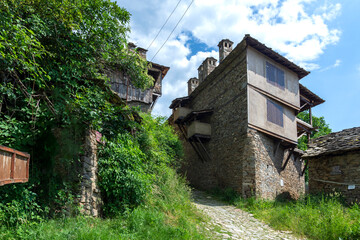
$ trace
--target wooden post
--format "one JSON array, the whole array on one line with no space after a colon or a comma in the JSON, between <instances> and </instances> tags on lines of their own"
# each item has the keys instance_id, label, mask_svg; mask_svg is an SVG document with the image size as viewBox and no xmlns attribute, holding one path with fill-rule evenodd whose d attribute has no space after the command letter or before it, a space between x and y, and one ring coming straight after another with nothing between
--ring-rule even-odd
<instances>
[{"instance_id":1,"label":"wooden post","mask_svg":"<svg viewBox=\"0 0 360 240\"><path fill-rule=\"evenodd\" d=\"M14 178L14 173L15 163L16 155L15 151L12 155L11 163L10 178L11 179L13 180Z\"/></svg>"},{"instance_id":2,"label":"wooden post","mask_svg":"<svg viewBox=\"0 0 360 240\"><path fill-rule=\"evenodd\" d=\"M274 154L273 154L275 157L278 150L281 143L281 140L279 140L276 145L276 147L274 151Z\"/></svg>"},{"instance_id":3,"label":"wooden post","mask_svg":"<svg viewBox=\"0 0 360 240\"><path fill-rule=\"evenodd\" d=\"M312 126L313 121L312 120L312 107L311 109L312 104L310 104L309 111L309 115L310 125Z\"/></svg>"},{"instance_id":4,"label":"wooden post","mask_svg":"<svg viewBox=\"0 0 360 240\"><path fill-rule=\"evenodd\" d=\"M308 166L308 160L307 160L304 167L303 171L302 171L300 176L303 176Z\"/></svg>"},{"instance_id":5,"label":"wooden post","mask_svg":"<svg viewBox=\"0 0 360 240\"><path fill-rule=\"evenodd\" d=\"M30 159L30 155L28 159L27 158L26 171L26 179L29 179L29 169Z\"/></svg>"},{"instance_id":6,"label":"wooden post","mask_svg":"<svg viewBox=\"0 0 360 240\"><path fill-rule=\"evenodd\" d=\"M290 158L294 151L295 147L292 147L294 148L290 148L292 149L290 150L286 160L284 164L281 169L282 171L285 170L287 164Z\"/></svg>"}]
</instances>

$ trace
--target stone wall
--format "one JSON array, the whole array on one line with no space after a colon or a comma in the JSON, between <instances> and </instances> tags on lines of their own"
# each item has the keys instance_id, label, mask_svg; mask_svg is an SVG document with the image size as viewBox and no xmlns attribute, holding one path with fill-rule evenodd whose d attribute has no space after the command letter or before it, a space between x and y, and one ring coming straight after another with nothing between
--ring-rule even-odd
<instances>
[{"instance_id":1,"label":"stone wall","mask_svg":"<svg viewBox=\"0 0 360 240\"><path fill-rule=\"evenodd\" d=\"M315 194L313 193L327 192L325 193L335 192L339 192L345 197L348 202L359 202L360 198L360 150L355 151L349 151L341 154L320 156L316 158L309 158L309 192ZM349 189L350 185L355 185L355 189Z\"/></svg>"},{"instance_id":2,"label":"stone wall","mask_svg":"<svg viewBox=\"0 0 360 240\"><path fill-rule=\"evenodd\" d=\"M250 129L248 135L251 139L255 157L255 169L256 195L268 199L275 199L282 196L282 197L296 199L305 193L305 183L304 176L300 176L304 166L297 153L292 154L284 170L282 169L291 150L289 150L280 145L276 152L277 141L262 133L255 130Z\"/></svg>"},{"instance_id":3,"label":"stone wall","mask_svg":"<svg viewBox=\"0 0 360 240\"><path fill-rule=\"evenodd\" d=\"M327 192L327 193L336 191L342 193L348 202L359 202L360 196L360 127L350 128L342 131L333 133L313 139L306 153L303 157L309 162L309 192L312 193Z\"/></svg>"},{"instance_id":4,"label":"stone wall","mask_svg":"<svg viewBox=\"0 0 360 240\"><path fill-rule=\"evenodd\" d=\"M247 133L247 94L246 51L244 51L233 58L227 57L194 91L191 95L193 99L188 107L193 110L214 109L213 115L208 120L211 125L212 132L210 141L204 144L212 159L205 162L201 161L188 142L184 142L184 147L186 159L186 164L182 169L186 175L191 184L200 189L211 189L217 187L229 187L233 188L239 192L243 192L243 161L248 158L244 156L244 146L248 144ZM245 43L242 49L245 50ZM247 185L246 188L252 187Z\"/></svg>"},{"instance_id":5,"label":"stone wall","mask_svg":"<svg viewBox=\"0 0 360 240\"><path fill-rule=\"evenodd\" d=\"M100 211L102 204L101 198L100 191L97 185L97 164L98 160L97 155L97 144L96 135L94 131L88 131L83 148L84 153L81 157L82 170L82 174L80 194L80 206L84 214L96 217L100 215Z\"/></svg>"},{"instance_id":6,"label":"stone wall","mask_svg":"<svg viewBox=\"0 0 360 240\"><path fill-rule=\"evenodd\" d=\"M213 109L213 113L210 118L203 121L211 124L211 139L204 145L212 159L202 162L190 144L183 139L185 155L185 162L182 169L190 182L196 188L208 190L215 188L232 188L244 197L255 196L263 198L274 199L280 195L286 197L297 198L305 192L304 176L300 176L304 165L297 157L296 153L292 156L284 170L280 170L289 153L284 147L280 147L274 157L276 145L274 140L266 135L250 128L248 124L248 81L247 66L246 45L243 41L234 50L218 67L213 70L210 74L190 95L190 102L186 107L196 111L207 109Z\"/></svg>"}]
</instances>

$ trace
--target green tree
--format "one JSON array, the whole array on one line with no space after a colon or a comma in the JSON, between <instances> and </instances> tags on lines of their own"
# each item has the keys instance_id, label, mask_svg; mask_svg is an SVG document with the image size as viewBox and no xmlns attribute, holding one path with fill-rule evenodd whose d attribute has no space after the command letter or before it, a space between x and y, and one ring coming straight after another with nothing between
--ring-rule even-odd
<instances>
[{"instance_id":1,"label":"green tree","mask_svg":"<svg viewBox=\"0 0 360 240\"><path fill-rule=\"evenodd\" d=\"M119 104L113 105L115 95L111 92L106 73L115 69L125 71L137 87L147 88L153 79L147 75L148 63L135 52L128 49L126 38L129 31L130 13L110 0L1 0L0 5L0 144L31 153L30 185L40 194L43 201L48 202L57 197L60 190L73 186L66 187L66 179L77 174L71 166L79 157L84 130L90 128L101 131L109 139L133 127L134 123L132 115L133 111ZM11 187L4 186L0 191L11 191ZM0 193L1 200L6 194Z\"/></svg>"},{"instance_id":2,"label":"green tree","mask_svg":"<svg viewBox=\"0 0 360 240\"><path fill-rule=\"evenodd\" d=\"M331 133L332 130L330 129L329 124L327 124L323 116L321 117L317 117L313 115L312 118L312 124L316 129L316 131L313 131L310 137L311 138L316 138ZM300 138L298 142L298 148L302 150L307 150L308 139L306 135ZM297 117L302 120L308 123L310 122L309 112L308 111L304 111L299 113Z\"/></svg>"},{"instance_id":3,"label":"green tree","mask_svg":"<svg viewBox=\"0 0 360 240\"><path fill-rule=\"evenodd\" d=\"M38 133L49 124L63 125L69 123L73 119L80 119L90 125L99 124L100 109L104 108L105 100L109 100L109 90L106 84L107 80L106 71L113 69L120 69L127 73L138 87L147 87L152 80L147 74L147 62L134 52L128 50L126 40L130 15L127 11L109 0L94 0L90 1L76 0L72 1L42 0L6 0L0 2L1 13L0 18L0 63L1 85L0 89L2 118L10 124L0 124L0 143L18 147L15 140L22 139L25 144L28 137Z\"/></svg>"}]
</instances>

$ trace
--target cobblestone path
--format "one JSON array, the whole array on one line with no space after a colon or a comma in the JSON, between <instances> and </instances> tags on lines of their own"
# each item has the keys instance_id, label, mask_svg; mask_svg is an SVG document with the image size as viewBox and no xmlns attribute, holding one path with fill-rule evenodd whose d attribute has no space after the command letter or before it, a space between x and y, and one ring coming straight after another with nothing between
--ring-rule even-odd
<instances>
[{"instance_id":1,"label":"cobblestone path","mask_svg":"<svg viewBox=\"0 0 360 240\"><path fill-rule=\"evenodd\" d=\"M196 207L210 217L211 226L208 228L217 236L213 238L228 239L258 239L262 240L269 239L283 239L289 240L300 239L295 237L289 232L274 230L264 223L254 218L251 214L219 201L215 199L203 192L193 190L193 200Z\"/></svg>"}]
</instances>

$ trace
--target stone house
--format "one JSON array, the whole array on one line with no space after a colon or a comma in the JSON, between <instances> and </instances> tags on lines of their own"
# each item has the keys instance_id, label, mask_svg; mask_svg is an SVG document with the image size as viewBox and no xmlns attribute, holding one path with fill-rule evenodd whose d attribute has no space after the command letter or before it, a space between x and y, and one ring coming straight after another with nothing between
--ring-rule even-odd
<instances>
[{"instance_id":1,"label":"stone house","mask_svg":"<svg viewBox=\"0 0 360 240\"><path fill-rule=\"evenodd\" d=\"M200 189L225 188L232 188L245 197L255 195L263 198L274 199L280 195L296 198L305 191L303 162L301 160L302 151L296 148L298 138L304 134L309 134L313 129L312 125L295 118L300 111L309 110L313 107L325 101L300 84L299 80L310 73L277 53L249 35L245 35L242 41L233 49L233 42L227 39L222 40L219 44L219 66L215 58L207 58L198 69L198 78L191 78L188 82L188 96L174 99L169 107L174 110L169 120L183 136L185 155L185 163L182 169L192 185Z\"/></svg>"},{"instance_id":2,"label":"stone house","mask_svg":"<svg viewBox=\"0 0 360 240\"><path fill-rule=\"evenodd\" d=\"M309 193L315 193L324 192L328 193L336 191L341 193L345 197L348 202L359 202L360 198L360 127L356 127L338 132L331 133L312 140L310 145L303 158L307 160L309 168Z\"/></svg>"},{"instance_id":3,"label":"stone house","mask_svg":"<svg viewBox=\"0 0 360 240\"><path fill-rule=\"evenodd\" d=\"M131 79L121 70L115 71L107 71L106 73L110 79L112 92L115 96L113 104L123 104L124 100L128 106L139 106L142 111L147 112L151 112L157 100L162 94L162 81L170 68L152 62L148 62L152 65L148 70L148 74L153 77L154 83L152 87L144 90L137 88L131 83ZM102 204L100 191L97 185L97 169L98 165L97 148L98 144L101 144L101 133L91 130L86 133L82 147L83 151L81 158L82 169L81 167L82 175L79 198L79 202L83 212L88 215L95 216L99 216ZM141 57L146 58L146 54L147 50L142 48L136 48L136 45L129 43L129 48L139 53Z\"/></svg>"},{"instance_id":4,"label":"stone house","mask_svg":"<svg viewBox=\"0 0 360 240\"><path fill-rule=\"evenodd\" d=\"M156 63L151 62L151 66L148 70L148 74L153 77L154 81L153 86L147 89L143 90L137 88L131 83L131 79L121 70L115 71L107 71L107 75L109 76L112 90L116 92L120 97L122 99L126 101L127 105L132 106L139 106L143 112L151 112L155 104L158 99L162 94L162 81L170 68ZM135 51L136 50L145 60L147 50L139 47L132 43L129 43L129 48Z\"/></svg>"}]
</instances>

